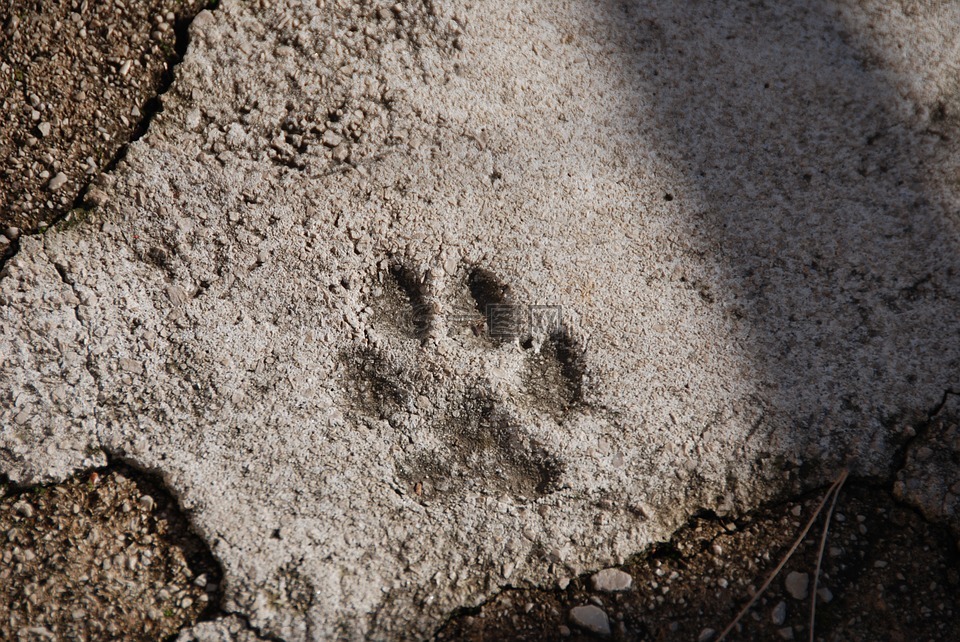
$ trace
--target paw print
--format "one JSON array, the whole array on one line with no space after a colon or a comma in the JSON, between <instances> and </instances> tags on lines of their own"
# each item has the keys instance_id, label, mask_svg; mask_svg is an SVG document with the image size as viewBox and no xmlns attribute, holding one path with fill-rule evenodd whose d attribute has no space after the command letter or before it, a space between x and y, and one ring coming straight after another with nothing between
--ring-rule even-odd
<instances>
[{"instance_id":1,"label":"paw print","mask_svg":"<svg viewBox=\"0 0 960 642\"><path fill-rule=\"evenodd\" d=\"M365 306L367 329L364 347L344 355L344 390L353 420L377 426L398 444L396 475L400 486L423 502L457 497L468 491L512 495L523 500L556 491L563 483L563 426L569 414L582 404L582 354L554 315L550 323L537 319L559 310L520 307L508 287L487 269L462 269L459 274L437 278L396 263L378 273Z\"/></svg>"}]
</instances>

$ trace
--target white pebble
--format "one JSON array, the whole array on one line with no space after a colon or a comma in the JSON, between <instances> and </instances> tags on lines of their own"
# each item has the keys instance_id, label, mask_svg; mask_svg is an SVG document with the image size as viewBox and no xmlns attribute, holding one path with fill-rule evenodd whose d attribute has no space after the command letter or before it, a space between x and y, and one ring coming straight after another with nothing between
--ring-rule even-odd
<instances>
[{"instance_id":1,"label":"white pebble","mask_svg":"<svg viewBox=\"0 0 960 642\"><path fill-rule=\"evenodd\" d=\"M52 178L48 184L48 189L52 192L56 191L62 187L67 183L68 179L65 173L61 172Z\"/></svg>"},{"instance_id":2,"label":"white pebble","mask_svg":"<svg viewBox=\"0 0 960 642\"><path fill-rule=\"evenodd\" d=\"M13 507L15 511L22 516L28 518L32 517L34 513L34 510L32 505L24 501L19 501L14 504Z\"/></svg>"},{"instance_id":3,"label":"white pebble","mask_svg":"<svg viewBox=\"0 0 960 642\"><path fill-rule=\"evenodd\" d=\"M591 580L594 591L609 592L616 592L625 591L631 588L632 584L632 577L627 573L621 570L614 568L609 568L600 571L593 575Z\"/></svg>"}]
</instances>

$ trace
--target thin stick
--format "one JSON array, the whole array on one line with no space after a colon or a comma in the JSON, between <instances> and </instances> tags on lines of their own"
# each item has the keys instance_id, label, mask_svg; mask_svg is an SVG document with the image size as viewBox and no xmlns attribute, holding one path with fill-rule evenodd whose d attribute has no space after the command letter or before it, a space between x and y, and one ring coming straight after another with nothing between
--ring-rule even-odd
<instances>
[{"instance_id":1,"label":"thin stick","mask_svg":"<svg viewBox=\"0 0 960 642\"><path fill-rule=\"evenodd\" d=\"M818 583L821 566L833 512L835 508L840 491L847 474L847 470L843 470L839 479L839 483L834 491L830 506L825 516L825 520L818 553L815 572L813 578L813 588L811 597L809 633L809 642L815 642L815 621Z\"/></svg>"},{"instance_id":2,"label":"thin stick","mask_svg":"<svg viewBox=\"0 0 960 642\"><path fill-rule=\"evenodd\" d=\"M778 565L771 573L761 587L727 627L723 630L716 642L722 642L769 586L782 569L801 543L833 493L844 481L848 473L845 469L832 485L799 535Z\"/></svg>"}]
</instances>

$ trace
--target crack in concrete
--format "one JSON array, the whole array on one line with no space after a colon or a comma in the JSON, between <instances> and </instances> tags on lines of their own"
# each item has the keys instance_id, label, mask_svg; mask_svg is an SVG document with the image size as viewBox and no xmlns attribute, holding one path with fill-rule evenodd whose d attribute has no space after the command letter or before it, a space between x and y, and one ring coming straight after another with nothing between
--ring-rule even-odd
<instances>
[{"instance_id":1,"label":"crack in concrete","mask_svg":"<svg viewBox=\"0 0 960 642\"><path fill-rule=\"evenodd\" d=\"M94 361L93 346L94 340L92 327L86 323L80 310L83 298L77 287L76 280L69 275L66 267L55 261L47 249L46 242L43 242L42 249L44 254L59 276L62 282L70 288L77 302L73 307L74 315L79 325L87 333L82 345L85 350L85 355L83 361L83 368L90 376L99 394L101 382L94 369ZM96 427L95 432L100 450L106 455L109 463L109 455L99 440L100 412L98 404L95 399L92 408L94 423Z\"/></svg>"},{"instance_id":2,"label":"crack in concrete","mask_svg":"<svg viewBox=\"0 0 960 642\"><path fill-rule=\"evenodd\" d=\"M68 218L73 210L84 206L90 186L97 184L104 176L111 174L125 157L131 144L141 139L147 132L152 121L164 109L160 98L171 88L176 76L175 70L182 62L190 43L189 28L197 14L178 20L174 26L175 40L172 54L166 58L166 71L161 75L157 89L154 95L144 103L139 121L127 141L119 147L112 157L98 173L80 186L70 207L51 220L47 226L32 233L21 231L21 235L35 236L44 234ZM10 240L9 246L0 256L0 274L8 261L20 252L19 238ZM209 4L201 9L213 11L219 7L219 0L211 0ZM23 92L28 93L25 86Z\"/></svg>"},{"instance_id":3,"label":"crack in concrete","mask_svg":"<svg viewBox=\"0 0 960 642\"><path fill-rule=\"evenodd\" d=\"M651 544L646 551L632 556L622 564L615 564L613 568L622 568L644 560L667 558L683 561L692 560L719 540L736 538L745 526L765 514L787 514L787 507L792 504L802 504L821 496L832 484L827 484L809 491L769 503L765 503L735 518L723 518L710 509L701 509L695 512L687 522L673 532L668 540ZM437 635L457 619L481 613L484 608L510 592L540 592L562 595L568 589L550 585L518 586L507 584L474 606L463 606L456 609L435 628L429 639L437 640ZM933 527L944 529L944 525L934 520L927 519L917 507L897 498L887 484L865 476L850 476L845 486L879 490L888 495L892 502ZM696 527L697 519L719 526L719 531L704 540L700 550L678 548L675 543L679 535ZM948 391L931 416L935 416L943 406L947 397L956 392ZM587 578L602 569L595 569L578 574L577 578ZM732 522L738 527L733 531L728 530L725 525Z\"/></svg>"},{"instance_id":4,"label":"crack in concrete","mask_svg":"<svg viewBox=\"0 0 960 642\"><path fill-rule=\"evenodd\" d=\"M287 642L283 638L272 634L266 633L260 628L253 624L250 617L242 612L229 610L220 607L220 613L224 615L236 617L242 623L244 627L258 639L267 642Z\"/></svg>"},{"instance_id":5,"label":"crack in concrete","mask_svg":"<svg viewBox=\"0 0 960 642\"><path fill-rule=\"evenodd\" d=\"M889 484L893 484L896 480L897 475L905 468L908 454L913 445L924 437L928 432L932 423L947 404L950 396L960 396L960 392L947 387L941 398L926 414L926 418L915 426L911 426L914 434L908 437L894 452L892 458L892 472L885 481Z\"/></svg>"}]
</instances>

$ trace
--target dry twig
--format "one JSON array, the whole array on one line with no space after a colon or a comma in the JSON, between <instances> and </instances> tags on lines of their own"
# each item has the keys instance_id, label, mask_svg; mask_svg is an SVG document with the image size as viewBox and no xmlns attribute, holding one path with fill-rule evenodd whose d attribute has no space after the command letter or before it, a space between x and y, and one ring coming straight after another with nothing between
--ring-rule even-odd
<instances>
[{"instance_id":1,"label":"dry twig","mask_svg":"<svg viewBox=\"0 0 960 642\"><path fill-rule=\"evenodd\" d=\"M804 539L829 499L837 493L848 475L848 470L843 470L827 492L801 532L790 548L759 589L718 637L716 642L722 642L753 605L766 590L782 569Z\"/></svg>"},{"instance_id":2,"label":"dry twig","mask_svg":"<svg viewBox=\"0 0 960 642\"><path fill-rule=\"evenodd\" d=\"M809 633L809 641L814 642L815 636L815 622L817 595L819 576L830 524L839 493L847 475L847 471L845 469L838 478L838 483L835 483L835 491L832 487L833 496L829 508L825 517L824 525L819 547L815 572L813 576L813 586L811 596Z\"/></svg>"}]
</instances>

